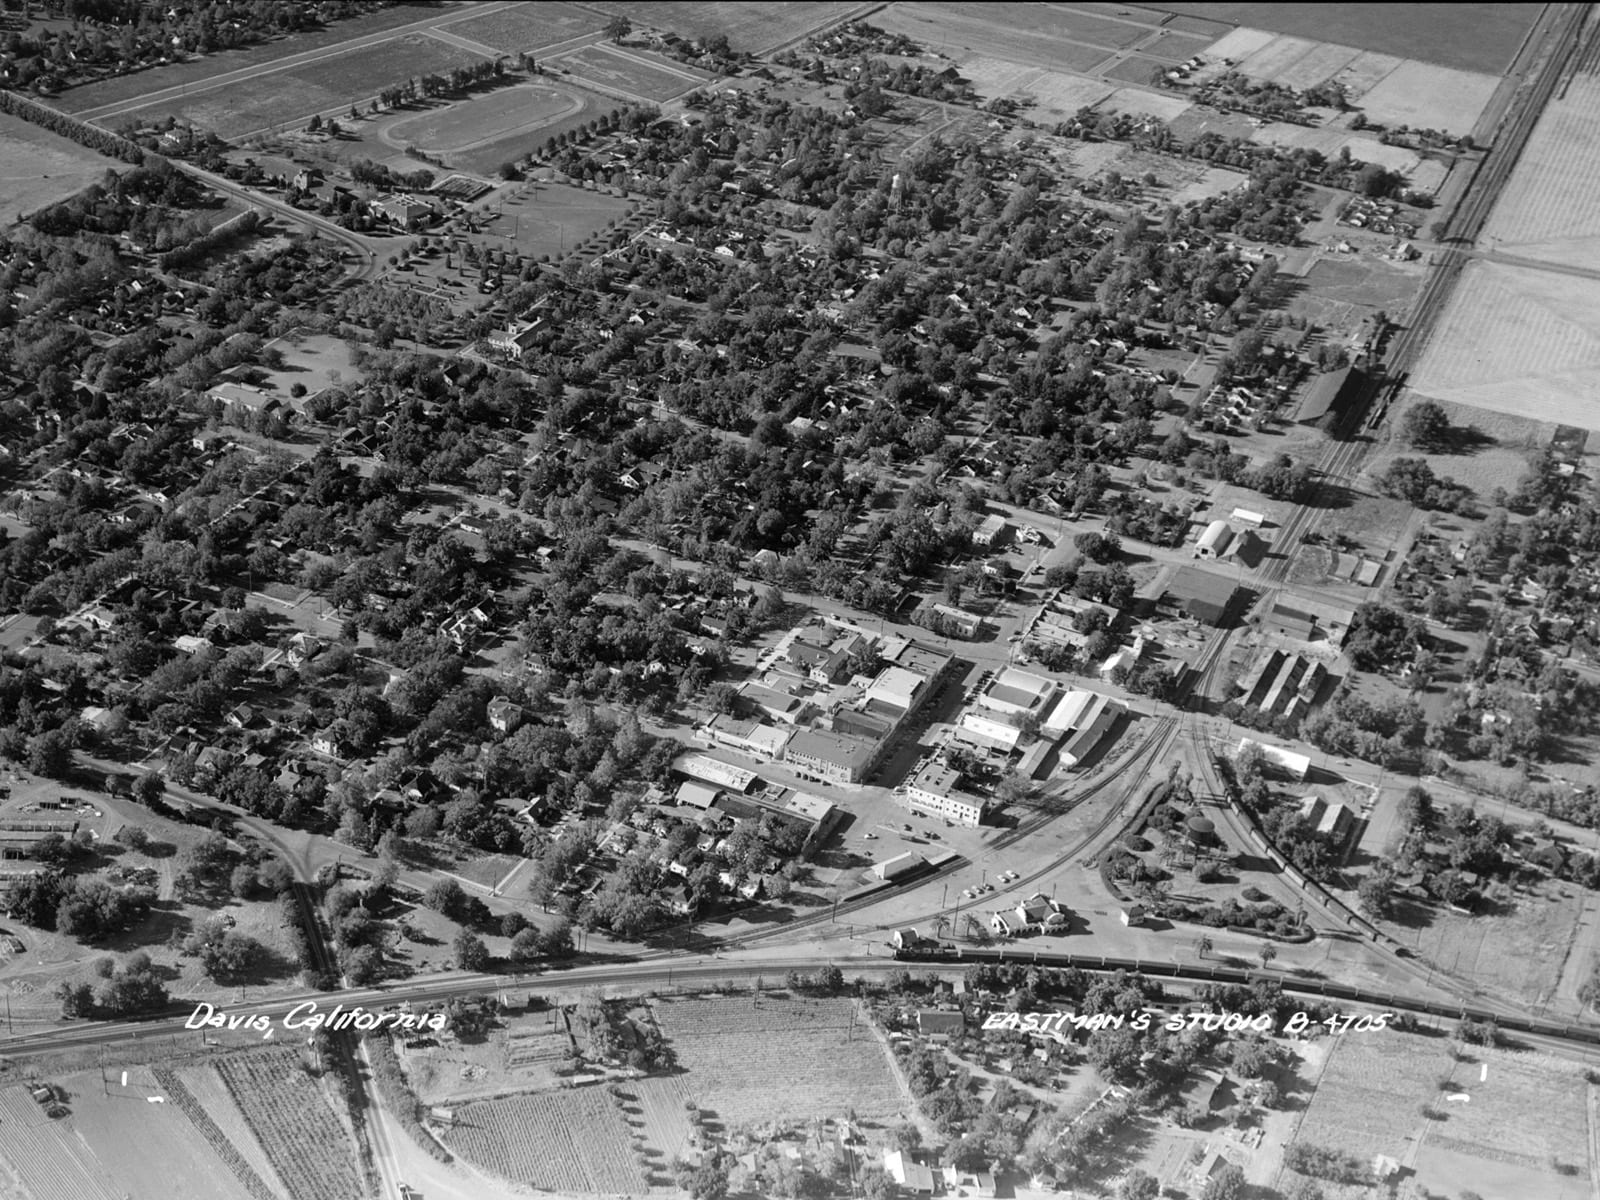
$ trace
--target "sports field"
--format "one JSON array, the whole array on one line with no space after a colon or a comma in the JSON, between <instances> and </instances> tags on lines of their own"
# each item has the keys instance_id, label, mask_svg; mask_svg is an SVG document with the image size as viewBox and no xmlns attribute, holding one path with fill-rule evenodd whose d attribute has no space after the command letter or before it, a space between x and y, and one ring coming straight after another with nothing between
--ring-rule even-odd
<instances>
[{"instance_id":1,"label":"sports field","mask_svg":"<svg viewBox=\"0 0 1600 1200\"><path fill-rule=\"evenodd\" d=\"M400 121L389 128L386 139L444 155L522 132L532 131L584 108L584 101L568 90L539 84L499 90L492 95L465 100Z\"/></svg>"},{"instance_id":2,"label":"sports field","mask_svg":"<svg viewBox=\"0 0 1600 1200\"><path fill-rule=\"evenodd\" d=\"M1414 391L1434 398L1579 428L1600 429L1600 408L1592 399L1600 385L1600 283L1589 278L1477 260L1467 266L1409 384Z\"/></svg>"},{"instance_id":3,"label":"sports field","mask_svg":"<svg viewBox=\"0 0 1600 1200\"><path fill-rule=\"evenodd\" d=\"M577 244L613 221L619 221L633 209L633 202L616 196L557 183L536 183L523 186L499 206L497 213L482 229L480 244L512 251L537 259L545 255L555 258L574 249Z\"/></svg>"},{"instance_id":4,"label":"sports field","mask_svg":"<svg viewBox=\"0 0 1600 1200\"><path fill-rule=\"evenodd\" d=\"M552 60L581 80L609 91L617 91L642 100L661 102L671 99L710 81L712 76L675 65L655 65L631 52L618 51L601 44L594 44L560 56Z\"/></svg>"},{"instance_id":5,"label":"sports field","mask_svg":"<svg viewBox=\"0 0 1600 1200\"><path fill-rule=\"evenodd\" d=\"M310 115L372 100L380 90L423 74L440 72L482 61L480 56L462 48L418 33L282 71L263 74L242 82L137 109L138 118L148 120L174 115L228 139L276 127L297 124Z\"/></svg>"},{"instance_id":6,"label":"sports field","mask_svg":"<svg viewBox=\"0 0 1600 1200\"><path fill-rule=\"evenodd\" d=\"M123 165L10 115L0 113L0 227L7 226L24 214L29 214L78 192L102 176L106 170Z\"/></svg>"},{"instance_id":7,"label":"sports field","mask_svg":"<svg viewBox=\"0 0 1600 1200\"><path fill-rule=\"evenodd\" d=\"M1153 4L1150 8L1411 58L1466 71L1501 74L1508 66L1543 7L1535 4L1455 3L1446 6L1373 3L1316 4L1179 2Z\"/></svg>"}]
</instances>

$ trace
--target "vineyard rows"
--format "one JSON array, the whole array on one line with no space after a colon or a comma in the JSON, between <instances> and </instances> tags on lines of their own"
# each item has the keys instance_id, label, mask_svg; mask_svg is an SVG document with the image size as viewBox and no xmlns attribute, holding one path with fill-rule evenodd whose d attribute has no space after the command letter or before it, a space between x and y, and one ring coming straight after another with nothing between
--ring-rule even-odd
<instances>
[{"instance_id":1,"label":"vineyard rows","mask_svg":"<svg viewBox=\"0 0 1600 1200\"><path fill-rule=\"evenodd\" d=\"M287 1190L279 1178L266 1152L236 1106L211 1062L200 1062L178 1070L178 1080L186 1089L274 1195L281 1196Z\"/></svg>"},{"instance_id":2,"label":"vineyard rows","mask_svg":"<svg viewBox=\"0 0 1600 1200\"><path fill-rule=\"evenodd\" d=\"M0 1150L16 1169L34 1200L119 1200L118 1195L76 1154L23 1088L0 1088L0 1125L5 1131L0 1140Z\"/></svg>"},{"instance_id":3,"label":"vineyard rows","mask_svg":"<svg viewBox=\"0 0 1600 1200\"><path fill-rule=\"evenodd\" d=\"M445 1134L448 1144L461 1156L505 1178L549 1191L636 1194L647 1189L650 1184L630 1150L627 1127L607 1094L597 1087L550 1093L532 1093L456 1106L456 1122Z\"/></svg>"},{"instance_id":4,"label":"vineyard rows","mask_svg":"<svg viewBox=\"0 0 1600 1200\"><path fill-rule=\"evenodd\" d=\"M245 1159L233 1142L226 1136L174 1072L156 1066L151 1071L168 1098L189 1118L227 1167L241 1182L255 1200L278 1200L273 1192Z\"/></svg>"},{"instance_id":5,"label":"vineyard rows","mask_svg":"<svg viewBox=\"0 0 1600 1200\"><path fill-rule=\"evenodd\" d=\"M229 1092L262 1144L294 1200L348 1200L366 1192L355 1170L342 1127L314 1082L301 1070L295 1050L287 1050L271 1055L257 1054L223 1057L215 1064Z\"/></svg>"}]
</instances>

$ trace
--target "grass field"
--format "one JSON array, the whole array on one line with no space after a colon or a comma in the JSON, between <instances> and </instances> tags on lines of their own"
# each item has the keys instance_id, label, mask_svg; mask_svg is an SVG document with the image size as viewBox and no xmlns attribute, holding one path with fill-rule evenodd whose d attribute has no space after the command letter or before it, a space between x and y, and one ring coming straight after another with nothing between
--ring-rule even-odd
<instances>
[{"instance_id":1,"label":"grass field","mask_svg":"<svg viewBox=\"0 0 1600 1200\"><path fill-rule=\"evenodd\" d=\"M8 226L21 217L74 194L103 176L105 170L122 165L8 114L0 114L0 227Z\"/></svg>"},{"instance_id":2,"label":"grass field","mask_svg":"<svg viewBox=\"0 0 1600 1200\"><path fill-rule=\"evenodd\" d=\"M908 1118L914 1107L891 1073L887 1053L865 1022L857 1017L852 1028L852 1000L744 998L659 999L651 1007L681 1066L688 1070L691 1097L725 1125L774 1123L837 1116L850 1106L867 1122L888 1122Z\"/></svg>"},{"instance_id":3,"label":"grass field","mask_svg":"<svg viewBox=\"0 0 1600 1200\"><path fill-rule=\"evenodd\" d=\"M551 60L580 79L606 90L613 90L644 100L663 102L708 82L711 77L703 73L656 65L598 44L584 47Z\"/></svg>"},{"instance_id":4,"label":"grass field","mask_svg":"<svg viewBox=\"0 0 1600 1200\"><path fill-rule=\"evenodd\" d=\"M605 22L593 13L556 0L545 0L537 5L517 5L494 12L447 22L440 26L447 32L513 54L542 48L603 28Z\"/></svg>"},{"instance_id":5,"label":"grass field","mask_svg":"<svg viewBox=\"0 0 1600 1200\"><path fill-rule=\"evenodd\" d=\"M839 5L811 0L778 0L774 2L714 0L702 3L673 0L646 3L599 0L586 6L602 12L627 16L637 27L654 29L696 39L725 34L734 49L758 54L801 37L846 15L850 10Z\"/></svg>"},{"instance_id":6,"label":"grass field","mask_svg":"<svg viewBox=\"0 0 1600 1200\"><path fill-rule=\"evenodd\" d=\"M295 124L312 114L372 100L380 90L420 75L478 63L480 55L418 33L308 64L262 75L239 83L139 108L137 114L143 121L174 115L231 139L266 129Z\"/></svg>"},{"instance_id":7,"label":"grass field","mask_svg":"<svg viewBox=\"0 0 1600 1200\"><path fill-rule=\"evenodd\" d=\"M0 1152L13 1162L35 1200L249 1200L247 1193L177 1105L149 1103L147 1097L163 1093L146 1068L129 1068L127 1089L121 1086L121 1072L111 1069L104 1085L99 1071L60 1080L70 1094L70 1116L52 1121L21 1087L0 1091L0 1120L6 1132L0 1139Z\"/></svg>"},{"instance_id":8,"label":"grass field","mask_svg":"<svg viewBox=\"0 0 1600 1200\"><path fill-rule=\"evenodd\" d=\"M1446 1039L1390 1033L1347 1033L1337 1041L1301 1124L1300 1140L1345 1151L1367 1161L1379 1153L1404 1161L1414 1152L1418 1186L1447 1188L1452 1197L1469 1187L1491 1196L1538 1196L1546 1200L1575 1200L1588 1194L1587 1086L1578 1065L1507 1052L1471 1050L1466 1061L1452 1060ZM1427 1103L1439 1118L1425 1118L1420 1111ZM1578 1169L1572 1175L1555 1169L1557 1163Z\"/></svg>"},{"instance_id":9,"label":"grass field","mask_svg":"<svg viewBox=\"0 0 1600 1200\"><path fill-rule=\"evenodd\" d=\"M1466 2L1450 6L1448 21L1440 20L1437 11L1427 6L1409 6L1378 3L1347 3L1336 6L1270 3L1169 2L1149 6L1165 11L1404 56L1464 70L1499 74L1506 69L1539 14L1540 6Z\"/></svg>"},{"instance_id":10,"label":"grass field","mask_svg":"<svg viewBox=\"0 0 1600 1200\"><path fill-rule=\"evenodd\" d=\"M1493 916L1466 916L1436 909L1430 914L1432 922L1420 931L1420 940L1415 930L1393 930L1415 947L1421 959L1531 1006L1553 998L1575 933L1582 901L1576 888L1549 880L1520 895L1507 895L1495 902L1497 910Z\"/></svg>"},{"instance_id":11,"label":"grass field","mask_svg":"<svg viewBox=\"0 0 1600 1200\"><path fill-rule=\"evenodd\" d=\"M630 1147L627 1125L607 1092L598 1086L554 1092L525 1094L456 1106L456 1122L444 1134L447 1145L468 1161L507 1179L548 1191L633 1194L650 1186Z\"/></svg>"},{"instance_id":12,"label":"grass field","mask_svg":"<svg viewBox=\"0 0 1600 1200\"><path fill-rule=\"evenodd\" d=\"M568 90L539 84L499 90L492 95L466 100L414 116L390 126L386 138L444 155L523 132L531 132L584 108L583 100Z\"/></svg>"},{"instance_id":13,"label":"grass field","mask_svg":"<svg viewBox=\"0 0 1600 1200\"><path fill-rule=\"evenodd\" d=\"M1600 285L1589 279L1481 261L1467 266L1409 384L1413 390L1433 398L1549 422L1600 430L1600 410L1592 400L1600 382Z\"/></svg>"},{"instance_id":14,"label":"grass field","mask_svg":"<svg viewBox=\"0 0 1600 1200\"><path fill-rule=\"evenodd\" d=\"M554 257L572 250L580 241L601 230L612 220L619 221L633 209L633 203L625 198L557 183L537 183L529 186L505 201L498 215L483 228L479 243L509 249L513 247L521 254L536 257L548 254Z\"/></svg>"},{"instance_id":15,"label":"grass field","mask_svg":"<svg viewBox=\"0 0 1600 1200\"><path fill-rule=\"evenodd\" d=\"M1548 262L1600 268L1600 79L1585 74L1575 77L1563 98L1551 98L1483 231L1488 244L1517 255Z\"/></svg>"},{"instance_id":16,"label":"grass field","mask_svg":"<svg viewBox=\"0 0 1600 1200\"><path fill-rule=\"evenodd\" d=\"M265 385L285 392L297 382L304 384L310 394L330 386L357 385L365 379L364 373L351 364L352 349L340 338L329 335L300 333L288 335L268 343L268 349L275 349L283 355L284 366L280 369L268 371Z\"/></svg>"},{"instance_id":17,"label":"grass field","mask_svg":"<svg viewBox=\"0 0 1600 1200\"><path fill-rule=\"evenodd\" d=\"M163 89L201 83L222 74L272 62L286 56L339 45L350 40L425 21L455 17L455 13L427 0L403 0L347 20L339 21L324 28L238 50L215 53L184 62L138 72L70 89L60 97L60 105L68 112L81 113L94 108L135 99Z\"/></svg>"}]
</instances>

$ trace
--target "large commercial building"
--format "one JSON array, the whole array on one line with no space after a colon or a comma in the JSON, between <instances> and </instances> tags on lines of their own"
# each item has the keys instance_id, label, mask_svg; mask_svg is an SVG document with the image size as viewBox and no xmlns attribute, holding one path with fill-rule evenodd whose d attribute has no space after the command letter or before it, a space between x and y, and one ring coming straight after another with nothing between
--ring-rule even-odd
<instances>
[{"instance_id":1,"label":"large commercial building","mask_svg":"<svg viewBox=\"0 0 1600 1200\"><path fill-rule=\"evenodd\" d=\"M959 771L945 763L936 760L925 763L905 785L904 795L908 808L914 812L947 820L956 825L975 827L981 824L987 809L987 801L983 798L960 790L962 777Z\"/></svg>"},{"instance_id":2,"label":"large commercial building","mask_svg":"<svg viewBox=\"0 0 1600 1200\"><path fill-rule=\"evenodd\" d=\"M790 736L784 748L783 759L798 775L839 783L851 784L863 782L880 754L880 745L862 738L823 730L798 730Z\"/></svg>"}]
</instances>

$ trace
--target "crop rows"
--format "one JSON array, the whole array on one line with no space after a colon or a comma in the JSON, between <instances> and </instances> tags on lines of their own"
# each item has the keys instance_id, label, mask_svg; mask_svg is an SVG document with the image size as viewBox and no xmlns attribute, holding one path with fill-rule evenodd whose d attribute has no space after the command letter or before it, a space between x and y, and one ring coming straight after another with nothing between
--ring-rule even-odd
<instances>
[{"instance_id":1,"label":"crop rows","mask_svg":"<svg viewBox=\"0 0 1600 1200\"><path fill-rule=\"evenodd\" d=\"M446 1134L447 1141L459 1155L505 1178L549 1191L633 1194L648 1189L649 1183L630 1151L627 1128L609 1097L598 1087L551 1093L532 1093L456 1106L456 1121Z\"/></svg>"},{"instance_id":2,"label":"crop rows","mask_svg":"<svg viewBox=\"0 0 1600 1200\"><path fill-rule=\"evenodd\" d=\"M275 1194L244 1157L232 1141L219 1127L175 1073L169 1069L154 1067L151 1072L168 1097L194 1124L230 1171L236 1176L255 1200L277 1200Z\"/></svg>"},{"instance_id":3,"label":"crop rows","mask_svg":"<svg viewBox=\"0 0 1600 1200\"><path fill-rule=\"evenodd\" d=\"M0 1118L3 1122L4 1136L0 1138L0 1149L17 1170L35 1200L116 1200L116 1194L109 1190L99 1176L91 1172L78 1154L68 1151L57 1131L22 1088L0 1089Z\"/></svg>"},{"instance_id":4,"label":"crop rows","mask_svg":"<svg viewBox=\"0 0 1600 1200\"><path fill-rule=\"evenodd\" d=\"M293 1050L273 1055L229 1056L217 1061L218 1072L295 1200L347 1200L363 1193L339 1122L314 1083L301 1071Z\"/></svg>"},{"instance_id":5,"label":"crop rows","mask_svg":"<svg viewBox=\"0 0 1600 1200\"><path fill-rule=\"evenodd\" d=\"M178 1075L179 1081L244 1158L247 1163L275 1195L282 1195L285 1190L268 1156L231 1097L211 1062L205 1061L180 1068Z\"/></svg>"}]
</instances>

